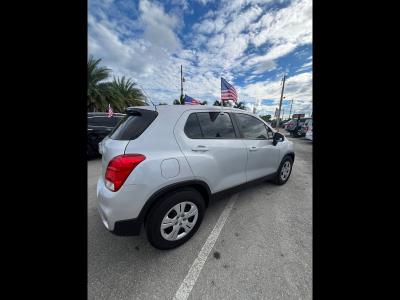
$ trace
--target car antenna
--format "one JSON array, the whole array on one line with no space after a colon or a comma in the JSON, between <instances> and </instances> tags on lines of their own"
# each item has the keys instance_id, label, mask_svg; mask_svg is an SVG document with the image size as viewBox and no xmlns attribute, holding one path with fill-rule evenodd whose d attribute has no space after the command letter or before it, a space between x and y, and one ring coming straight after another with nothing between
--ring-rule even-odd
<instances>
[{"instance_id":1,"label":"car antenna","mask_svg":"<svg viewBox=\"0 0 400 300\"><path fill-rule=\"evenodd\" d=\"M157 111L156 106L148 95L144 88L138 83L137 83L144 93L146 97L146 99L148 99L154 107L155 109L155 111Z\"/></svg>"}]
</instances>

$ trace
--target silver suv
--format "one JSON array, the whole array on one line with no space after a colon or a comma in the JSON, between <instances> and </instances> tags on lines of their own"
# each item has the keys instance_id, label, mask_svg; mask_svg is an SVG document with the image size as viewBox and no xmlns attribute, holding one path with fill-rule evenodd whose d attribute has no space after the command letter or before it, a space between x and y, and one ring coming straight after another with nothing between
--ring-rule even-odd
<instances>
[{"instance_id":1,"label":"silver suv","mask_svg":"<svg viewBox=\"0 0 400 300\"><path fill-rule=\"evenodd\" d=\"M217 193L257 180L271 180L280 185L285 184L290 175L295 156L292 143L257 116L242 110L218 107L179 105L167 105L154 107L132 107L127 109L127 115L99 145L102 156L102 174L97 183L97 192L99 213L106 228L117 235L139 235L143 223L149 241L155 248L168 249L179 246L192 237L200 226L206 208Z\"/></svg>"}]
</instances>

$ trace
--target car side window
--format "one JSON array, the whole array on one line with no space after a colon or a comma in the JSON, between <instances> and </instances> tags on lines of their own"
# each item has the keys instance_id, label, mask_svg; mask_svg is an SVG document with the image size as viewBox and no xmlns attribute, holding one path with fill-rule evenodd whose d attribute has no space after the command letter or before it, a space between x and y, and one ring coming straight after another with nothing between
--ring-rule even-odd
<instances>
[{"instance_id":1,"label":"car side window","mask_svg":"<svg viewBox=\"0 0 400 300\"><path fill-rule=\"evenodd\" d=\"M199 121L204 140L205 139L223 138L222 139L236 138L236 136L233 125L232 121L228 113L214 112L202 112L197 114L198 119Z\"/></svg>"},{"instance_id":2,"label":"car side window","mask_svg":"<svg viewBox=\"0 0 400 300\"><path fill-rule=\"evenodd\" d=\"M263 122L252 116L246 114L242 114L238 113L236 115L238 121L238 125L242 133L244 138L249 139L269 139L272 134L272 130L270 134L269 135L267 128L270 130Z\"/></svg>"},{"instance_id":3,"label":"car side window","mask_svg":"<svg viewBox=\"0 0 400 300\"><path fill-rule=\"evenodd\" d=\"M96 117L89 117L88 120L88 125L95 126L103 126L102 122L101 117L94 116Z\"/></svg>"},{"instance_id":4,"label":"car side window","mask_svg":"<svg viewBox=\"0 0 400 300\"><path fill-rule=\"evenodd\" d=\"M193 114L190 114L186 122L184 129L185 134L190 138L194 139L198 138L202 138L202 134L199 122L198 121L197 115L195 113L191 113Z\"/></svg>"}]
</instances>

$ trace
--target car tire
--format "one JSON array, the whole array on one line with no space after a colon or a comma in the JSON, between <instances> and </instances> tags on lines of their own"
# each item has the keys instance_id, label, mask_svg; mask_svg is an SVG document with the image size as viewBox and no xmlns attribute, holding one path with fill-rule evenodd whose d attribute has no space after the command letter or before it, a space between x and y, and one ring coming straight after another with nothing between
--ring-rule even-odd
<instances>
[{"instance_id":1,"label":"car tire","mask_svg":"<svg viewBox=\"0 0 400 300\"><path fill-rule=\"evenodd\" d=\"M280 185L281 185L285 184L288 180L291 174L292 169L293 165L293 160L290 155L289 157L288 155L283 158L281 163L278 169L275 179L275 184ZM289 169L286 168L289 166Z\"/></svg>"},{"instance_id":2,"label":"car tire","mask_svg":"<svg viewBox=\"0 0 400 300\"><path fill-rule=\"evenodd\" d=\"M205 208L205 203L201 194L193 188L183 188L166 195L155 205L148 216L145 223L145 228L149 242L156 248L162 250L171 249L180 246L191 238L197 231L203 219ZM185 219L184 215L185 215L194 214L193 215ZM178 213L178 209L182 213L179 217Z\"/></svg>"}]
</instances>

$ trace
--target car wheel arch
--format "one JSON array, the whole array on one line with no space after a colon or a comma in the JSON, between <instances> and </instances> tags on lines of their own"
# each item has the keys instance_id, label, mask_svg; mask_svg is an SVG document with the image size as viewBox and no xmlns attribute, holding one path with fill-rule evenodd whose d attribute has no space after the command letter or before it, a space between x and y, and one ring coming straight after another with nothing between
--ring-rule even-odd
<instances>
[{"instance_id":1,"label":"car wheel arch","mask_svg":"<svg viewBox=\"0 0 400 300\"><path fill-rule=\"evenodd\" d=\"M146 202L141 211L138 218L145 224L147 217L155 206L167 195L186 188L190 188L194 189L199 192L202 196L205 202L205 206L207 209L211 196L211 192L209 186L205 182L198 180L187 181L183 182L175 183L162 188L154 193Z\"/></svg>"},{"instance_id":2,"label":"car wheel arch","mask_svg":"<svg viewBox=\"0 0 400 300\"><path fill-rule=\"evenodd\" d=\"M294 152L290 152L286 154L282 159L283 160L286 156L290 156L293 162L294 162L295 158L295 153Z\"/></svg>"}]
</instances>

